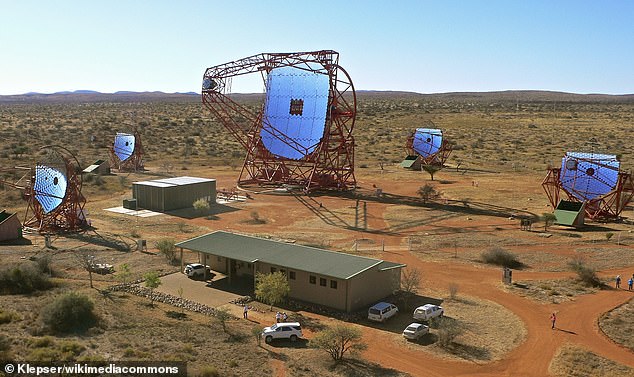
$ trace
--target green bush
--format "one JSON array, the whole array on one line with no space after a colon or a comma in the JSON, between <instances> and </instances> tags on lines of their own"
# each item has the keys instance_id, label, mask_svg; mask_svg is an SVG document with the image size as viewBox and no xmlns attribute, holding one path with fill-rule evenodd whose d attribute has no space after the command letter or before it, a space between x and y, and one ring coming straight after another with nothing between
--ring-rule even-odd
<instances>
[{"instance_id":1,"label":"green bush","mask_svg":"<svg viewBox=\"0 0 634 377\"><path fill-rule=\"evenodd\" d=\"M159 251L159 252L165 256L169 263L174 264L176 261L176 254L175 241L171 239L164 239L156 242L156 247Z\"/></svg>"},{"instance_id":2,"label":"green bush","mask_svg":"<svg viewBox=\"0 0 634 377\"><path fill-rule=\"evenodd\" d=\"M522 263L518 259L516 255L510 252L500 248L496 247L482 253L481 256L483 261L488 264L492 264L510 268L518 268L522 266Z\"/></svg>"},{"instance_id":3,"label":"green bush","mask_svg":"<svg viewBox=\"0 0 634 377\"><path fill-rule=\"evenodd\" d=\"M50 281L48 276L41 271L35 263L29 263L6 269L0 270L0 294L25 294L40 290L45 290L50 288L54 285Z\"/></svg>"},{"instance_id":4,"label":"green bush","mask_svg":"<svg viewBox=\"0 0 634 377\"><path fill-rule=\"evenodd\" d=\"M97 318L94 312L94 303L86 296L75 292L71 292L56 298L53 302L43 308L41 315L44 324L54 332L63 333L84 332L89 328L95 326L97 322Z\"/></svg>"}]
</instances>

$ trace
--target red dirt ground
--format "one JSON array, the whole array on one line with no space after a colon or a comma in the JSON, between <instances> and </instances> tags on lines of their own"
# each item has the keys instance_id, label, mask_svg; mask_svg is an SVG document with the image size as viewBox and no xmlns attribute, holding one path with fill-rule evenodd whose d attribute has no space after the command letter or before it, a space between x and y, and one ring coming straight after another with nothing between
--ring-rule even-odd
<instances>
[{"instance_id":1,"label":"red dirt ground","mask_svg":"<svg viewBox=\"0 0 634 377\"><path fill-rule=\"evenodd\" d=\"M522 320L527 332L525 340L500 360L487 363L478 363L437 358L433 355L383 341L382 332L364 326L364 339L369 347L362 355L371 362L418 376L549 376L549 365L560 347L567 343L581 346L599 355L634 368L634 353L605 337L599 329L597 321L601 314L614 308L632 298L631 292L606 290L594 294L576 297L573 301L557 304L543 304L502 290L500 269L465 263L422 261L403 247L404 239L410 234L431 231L442 225L452 228L473 227L474 223L461 216L409 228L397 234L382 232L359 233L345 228L341 220L331 216L332 223L325 222L317 229L303 230L308 233L327 234L338 245L349 245L356 239L363 237L372 240L379 245L384 242L387 250L382 257L387 260L404 263L423 271L424 285L435 284L446 287L449 282L459 284L460 293L496 302L514 313ZM246 205L248 209L222 215L213 224L214 229L228 229L261 234L301 233L297 221L313 221L319 216L292 196L257 195ZM424 183L420 176L398 185L394 177L381 175L377 180L375 176L359 182L364 187L371 187L373 181L380 187L390 187L390 193L415 197L415 190ZM329 211L344 210L354 205L354 200L329 196L319 196L309 200L316 206L319 213L325 214ZM368 207L368 228L375 230L389 229L384 216L390 204L373 202ZM525 246L525 250L541 251L568 257L575 253L570 247L545 239L538 245ZM572 276L571 272L545 272L515 271L514 280L558 279ZM504 218L484 216L477 221L478 227L497 226L504 223ZM250 211L257 211L260 217L267 220L266 224L243 227L239 225L250 218ZM468 190L473 178L456 175L451 187L460 186ZM599 273L611 277L618 273L628 277L634 270L634 266ZM278 376L287 374L281 360L272 360L272 366ZM533 196L539 195L540 187L526 189L522 187L520 195ZM538 203L532 203L532 212L539 214L549 210L543 208L545 199ZM516 177L518 186L535 181L535 177ZM557 329L551 330L549 316L553 312L557 312ZM218 178L220 188L223 183L230 187L232 178L228 176ZM209 220L195 218L197 225L210 227ZM321 318L308 313L302 314Z\"/></svg>"}]
</instances>

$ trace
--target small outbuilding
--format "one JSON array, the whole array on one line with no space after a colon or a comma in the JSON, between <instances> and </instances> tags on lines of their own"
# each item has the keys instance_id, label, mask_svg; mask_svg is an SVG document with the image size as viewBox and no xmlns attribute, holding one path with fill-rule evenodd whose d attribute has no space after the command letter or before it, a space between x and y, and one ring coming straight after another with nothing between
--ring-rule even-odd
<instances>
[{"instance_id":1,"label":"small outbuilding","mask_svg":"<svg viewBox=\"0 0 634 377\"><path fill-rule=\"evenodd\" d=\"M401 270L406 265L377 259L244 235L221 231L217 231L175 244L181 249L181 262L183 249L199 253L201 263L210 266L212 270L228 275L230 284L236 280L251 280L254 286L256 273L265 273L281 272L286 275L290 288L289 297L295 299L348 312L354 311L367 307L392 294L400 288Z\"/></svg>"},{"instance_id":2,"label":"small outbuilding","mask_svg":"<svg viewBox=\"0 0 634 377\"><path fill-rule=\"evenodd\" d=\"M83 173L89 173L101 175L110 175L111 173L110 165L108 161L104 160L97 160L92 164L85 168L82 172Z\"/></svg>"},{"instance_id":3,"label":"small outbuilding","mask_svg":"<svg viewBox=\"0 0 634 377\"><path fill-rule=\"evenodd\" d=\"M16 213L10 213L3 209L0 213L0 241L9 241L19 239L22 237L22 226L18 218Z\"/></svg>"},{"instance_id":4,"label":"small outbuilding","mask_svg":"<svg viewBox=\"0 0 634 377\"><path fill-rule=\"evenodd\" d=\"M194 202L200 199L205 199L211 204L215 203L216 193L216 180L212 179L185 176L179 177L137 182L133 182L133 197L136 201L138 208L159 212L163 212L192 207Z\"/></svg>"},{"instance_id":5,"label":"small outbuilding","mask_svg":"<svg viewBox=\"0 0 634 377\"><path fill-rule=\"evenodd\" d=\"M579 228L584 226L585 212L585 202L575 202L571 201L561 200L558 204L554 212L556 219L555 224L560 225L569 226Z\"/></svg>"},{"instance_id":6,"label":"small outbuilding","mask_svg":"<svg viewBox=\"0 0 634 377\"><path fill-rule=\"evenodd\" d=\"M401 167L412 170L421 170L422 166L422 160L420 155L409 155L400 163Z\"/></svg>"}]
</instances>

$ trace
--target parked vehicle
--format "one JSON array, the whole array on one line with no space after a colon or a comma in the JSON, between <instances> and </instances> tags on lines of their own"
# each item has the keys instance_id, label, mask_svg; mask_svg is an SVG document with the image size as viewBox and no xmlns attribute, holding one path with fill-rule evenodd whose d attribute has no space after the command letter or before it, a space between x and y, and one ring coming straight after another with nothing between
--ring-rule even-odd
<instances>
[{"instance_id":1,"label":"parked vehicle","mask_svg":"<svg viewBox=\"0 0 634 377\"><path fill-rule=\"evenodd\" d=\"M264 328L261 334L267 344L272 342L275 339L288 339L292 342L296 341L303 336L301 327L300 323L296 322L280 322L282 323L277 323L269 327Z\"/></svg>"},{"instance_id":2,"label":"parked vehicle","mask_svg":"<svg viewBox=\"0 0 634 377\"><path fill-rule=\"evenodd\" d=\"M211 271L209 267L210 266L204 266L201 264L197 263L187 264L184 270L185 274L189 277L205 276L204 275L206 270L208 276L210 275Z\"/></svg>"},{"instance_id":3,"label":"parked vehicle","mask_svg":"<svg viewBox=\"0 0 634 377\"><path fill-rule=\"evenodd\" d=\"M416 340L429 332L429 327L423 324L417 323L412 323L406 327L402 333L405 338L411 340Z\"/></svg>"},{"instance_id":4,"label":"parked vehicle","mask_svg":"<svg viewBox=\"0 0 634 377\"><path fill-rule=\"evenodd\" d=\"M444 313L444 309L440 306L431 304L426 304L416 308L413 313L413 318L416 320L427 321L433 318L438 317L442 317Z\"/></svg>"},{"instance_id":5,"label":"parked vehicle","mask_svg":"<svg viewBox=\"0 0 634 377\"><path fill-rule=\"evenodd\" d=\"M376 304L369 308L368 313L368 319L374 321L383 322L390 318L398 313L398 307L393 304L384 302L380 302Z\"/></svg>"},{"instance_id":6,"label":"parked vehicle","mask_svg":"<svg viewBox=\"0 0 634 377\"><path fill-rule=\"evenodd\" d=\"M91 262L90 267L89 267L92 273L93 272L104 275L109 274L114 272L114 266L110 264L102 263L95 263Z\"/></svg>"}]
</instances>

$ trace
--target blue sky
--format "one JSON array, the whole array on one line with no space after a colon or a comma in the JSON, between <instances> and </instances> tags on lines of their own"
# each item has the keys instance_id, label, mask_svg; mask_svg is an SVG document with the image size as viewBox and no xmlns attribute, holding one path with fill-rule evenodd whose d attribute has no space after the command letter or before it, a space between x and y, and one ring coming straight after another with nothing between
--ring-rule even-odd
<instances>
[{"instance_id":1,"label":"blue sky","mask_svg":"<svg viewBox=\"0 0 634 377\"><path fill-rule=\"evenodd\" d=\"M572 1L556 0L508 1L486 0L442 1L344 1L277 1L138 1L128 0L90 1L0 0L0 94L88 89L109 92L121 90L178 92L199 91L205 68L263 52L284 52L332 49L340 52L340 63L351 76L357 90L398 90L425 93L527 89L616 94L634 93L634 0ZM234 80L233 92L261 92L263 86L258 75Z\"/></svg>"}]
</instances>

